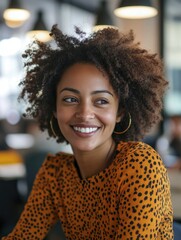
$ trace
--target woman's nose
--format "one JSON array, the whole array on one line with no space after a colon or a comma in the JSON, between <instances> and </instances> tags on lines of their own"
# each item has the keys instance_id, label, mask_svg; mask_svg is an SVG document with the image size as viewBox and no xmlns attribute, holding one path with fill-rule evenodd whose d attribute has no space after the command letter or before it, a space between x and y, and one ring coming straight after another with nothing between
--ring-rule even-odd
<instances>
[{"instance_id":1,"label":"woman's nose","mask_svg":"<svg viewBox=\"0 0 181 240\"><path fill-rule=\"evenodd\" d=\"M89 105L83 104L85 105L79 106L78 110L75 115L77 119L78 118L84 120L94 119L95 117L95 115L93 111L92 107L89 106Z\"/></svg>"}]
</instances>

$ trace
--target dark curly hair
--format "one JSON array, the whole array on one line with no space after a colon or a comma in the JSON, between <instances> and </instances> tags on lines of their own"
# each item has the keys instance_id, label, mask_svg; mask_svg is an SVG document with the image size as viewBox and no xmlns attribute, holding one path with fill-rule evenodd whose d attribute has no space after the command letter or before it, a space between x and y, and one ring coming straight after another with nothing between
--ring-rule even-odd
<instances>
[{"instance_id":1,"label":"dark curly hair","mask_svg":"<svg viewBox=\"0 0 181 240\"><path fill-rule=\"evenodd\" d=\"M42 131L47 130L50 137L55 137L51 129L50 120L53 119L53 127L56 134L56 138L57 142L61 142L66 141L60 130L56 119L52 117L56 107L56 89L57 85L60 80L62 75L67 68L76 63L88 63L93 64L104 73L108 76L110 82L115 92L119 98L119 110L125 109L125 114L120 123L116 127L117 131L123 131L128 125L128 117L130 112L132 120L131 126L127 132L121 135L113 133L113 137L116 141L125 140L141 140L154 124L156 124L161 118L162 98L168 83L163 76L163 64L156 54L151 54L146 50L141 48L138 43L134 43L134 35L132 31L127 34L120 33L118 29L108 28L92 33L88 36L77 27L75 30L77 37L66 35L54 24L50 34L54 40L48 44L35 40L29 47L22 56L25 60L24 64L26 73L20 84L22 88L19 99L23 98L28 101L29 105L26 110L26 115L30 116L37 119Z\"/></svg>"}]
</instances>

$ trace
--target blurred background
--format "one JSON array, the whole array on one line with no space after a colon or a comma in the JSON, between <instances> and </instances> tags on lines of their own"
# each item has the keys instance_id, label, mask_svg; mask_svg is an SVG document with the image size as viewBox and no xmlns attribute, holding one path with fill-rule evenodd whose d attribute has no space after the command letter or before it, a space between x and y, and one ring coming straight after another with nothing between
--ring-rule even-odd
<instances>
[{"instance_id":1,"label":"blurred background","mask_svg":"<svg viewBox=\"0 0 181 240\"><path fill-rule=\"evenodd\" d=\"M48 34L53 24L57 23L63 32L74 36L74 27L78 26L88 34L100 27L110 26L119 28L123 32L128 32L131 28L134 31L136 40L140 42L142 47L147 48L151 53L156 53L163 59L165 74L169 82L170 86L164 97L163 119L161 123L151 130L144 140L156 149L160 154L167 168L170 179L175 222L174 227L176 240L179 232L181 217L181 101L181 0L155 0L153 1L145 0L146 6L153 7L153 11L151 16L143 16L148 9L136 10L135 16L132 9L131 15L126 16L127 11L121 11L127 7L132 7L134 1L138 6L140 1L121 0L38 0L5 0L0 2L0 237L10 232L13 228L22 210L31 189L34 178L47 153L61 151L71 152L70 147L65 144L58 144L53 140L48 138L47 132L41 133L35 120L31 119L23 118L22 115L26 107L24 103L17 100L20 89L18 85L23 75L23 64L21 56L27 46L32 40L32 35L47 43L52 42ZM46 239L64 239L63 233L58 224L48 235ZM13 13L9 10L19 10Z\"/></svg>"}]
</instances>

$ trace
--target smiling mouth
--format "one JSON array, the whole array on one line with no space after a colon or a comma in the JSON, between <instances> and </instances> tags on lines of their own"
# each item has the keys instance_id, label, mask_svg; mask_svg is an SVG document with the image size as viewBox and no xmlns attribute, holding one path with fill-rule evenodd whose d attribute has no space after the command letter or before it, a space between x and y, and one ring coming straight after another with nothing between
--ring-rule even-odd
<instances>
[{"instance_id":1,"label":"smiling mouth","mask_svg":"<svg viewBox=\"0 0 181 240\"><path fill-rule=\"evenodd\" d=\"M98 127L79 127L73 126L73 128L76 132L85 133L92 133L97 131L98 129Z\"/></svg>"}]
</instances>

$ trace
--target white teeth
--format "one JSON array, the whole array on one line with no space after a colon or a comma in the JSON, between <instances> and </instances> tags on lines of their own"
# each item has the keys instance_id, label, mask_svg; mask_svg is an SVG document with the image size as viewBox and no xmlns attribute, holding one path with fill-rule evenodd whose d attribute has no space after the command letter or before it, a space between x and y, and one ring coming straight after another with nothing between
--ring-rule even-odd
<instances>
[{"instance_id":1,"label":"white teeth","mask_svg":"<svg viewBox=\"0 0 181 240\"><path fill-rule=\"evenodd\" d=\"M75 131L77 131L83 133L89 133L94 132L99 128L95 127L87 128L89 127L85 128L79 127L73 127Z\"/></svg>"}]
</instances>

